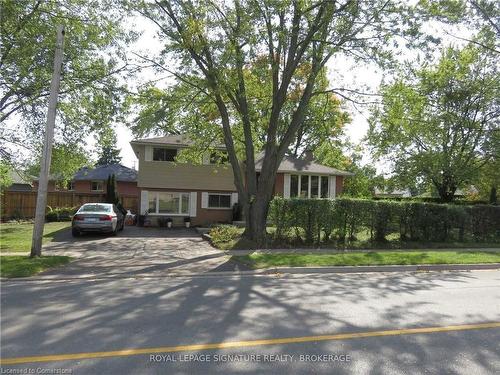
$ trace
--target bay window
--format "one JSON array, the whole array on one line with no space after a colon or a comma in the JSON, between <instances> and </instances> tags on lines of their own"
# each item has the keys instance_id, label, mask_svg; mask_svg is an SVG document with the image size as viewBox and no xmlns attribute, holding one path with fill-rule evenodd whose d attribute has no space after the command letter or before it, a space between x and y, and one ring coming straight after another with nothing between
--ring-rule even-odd
<instances>
[{"instance_id":1,"label":"bay window","mask_svg":"<svg viewBox=\"0 0 500 375\"><path fill-rule=\"evenodd\" d=\"M290 198L330 198L329 189L329 176L309 175L295 175L291 174L290 177Z\"/></svg>"},{"instance_id":2,"label":"bay window","mask_svg":"<svg viewBox=\"0 0 500 375\"><path fill-rule=\"evenodd\" d=\"M190 194L182 192L154 192L150 191L148 196L149 204L148 203L149 208L148 212L151 214L170 215L189 215L189 200Z\"/></svg>"}]
</instances>

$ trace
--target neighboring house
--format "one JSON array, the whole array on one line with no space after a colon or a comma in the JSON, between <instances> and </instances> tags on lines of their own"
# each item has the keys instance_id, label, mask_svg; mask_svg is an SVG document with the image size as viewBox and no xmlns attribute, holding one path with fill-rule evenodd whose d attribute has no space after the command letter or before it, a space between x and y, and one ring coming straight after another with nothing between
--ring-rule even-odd
<instances>
[{"instance_id":1,"label":"neighboring house","mask_svg":"<svg viewBox=\"0 0 500 375\"><path fill-rule=\"evenodd\" d=\"M205 225L215 223L227 223L232 221L232 206L239 201L232 170L230 165L213 164L210 155L205 156L203 164L197 165L175 162L176 155L181 150L190 146L189 138L180 135L135 140L130 143L139 161L137 185L140 191L140 212L155 218L170 217L177 223L181 223L184 217L190 217L193 225ZM344 177L353 174L315 163L310 156L304 159L293 158L286 156L278 168L275 185L275 194L290 198L296 197L315 198L334 198L342 192ZM256 164L257 174L261 168L262 157L257 157ZM219 151L225 150L224 146L218 146Z\"/></svg>"},{"instance_id":2,"label":"neighboring house","mask_svg":"<svg viewBox=\"0 0 500 375\"><path fill-rule=\"evenodd\" d=\"M68 182L67 186L62 187L58 186L57 178L51 177L49 180L48 191L72 191L76 193L104 193L106 189L106 182L109 176L115 174L117 189L119 195L129 195L138 196L139 192L137 185L137 171L119 164L111 164L99 166L92 168L85 167L76 172L72 180ZM38 188L38 181L34 180L34 189Z\"/></svg>"},{"instance_id":3,"label":"neighboring house","mask_svg":"<svg viewBox=\"0 0 500 375\"><path fill-rule=\"evenodd\" d=\"M12 181L11 185L10 185L3 190L7 191L32 191L32 186L27 179L17 172L13 170L12 169L9 173L10 178Z\"/></svg>"},{"instance_id":4,"label":"neighboring house","mask_svg":"<svg viewBox=\"0 0 500 375\"><path fill-rule=\"evenodd\" d=\"M399 190L396 189L391 191L388 191L377 188L375 188L374 195L375 198L408 198L412 197L412 195L409 189Z\"/></svg>"}]
</instances>

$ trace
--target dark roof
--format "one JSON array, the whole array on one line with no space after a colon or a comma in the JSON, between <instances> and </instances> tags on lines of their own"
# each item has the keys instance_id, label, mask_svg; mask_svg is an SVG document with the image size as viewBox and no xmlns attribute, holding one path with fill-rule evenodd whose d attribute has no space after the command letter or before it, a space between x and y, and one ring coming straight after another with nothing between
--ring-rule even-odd
<instances>
[{"instance_id":1,"label":"dark roof","mask_svg":"<svg viewBox=\"0 0 500 375\"><path fill-rule=\"evenodd\" d=\"M98 166L92 169L87 167L82 168L74 174L73 180L106 180L110 175L115 174L116 181L131 182L137 182L137 171L133 169L124 166L120 164L110 164L108 165L104 165Z\"/></svg>"},{"instance_id":2,"label":"dark roof","mask_svg":"<svg viewBox=\"0 0 500 375\"><path fill-rule=\"evenodd\" d=\"M303 159L296 158L291 156L285 156L279 166L278 172L293 172L312 173L334 175L346 176L350 176L354 174L353 173L336 169L316 163L315 161L309 158ZM261 170L263 159L263 154L261 153L256 157L256 161L255 163L257 172Z\"/></svg>"}]
</instances>

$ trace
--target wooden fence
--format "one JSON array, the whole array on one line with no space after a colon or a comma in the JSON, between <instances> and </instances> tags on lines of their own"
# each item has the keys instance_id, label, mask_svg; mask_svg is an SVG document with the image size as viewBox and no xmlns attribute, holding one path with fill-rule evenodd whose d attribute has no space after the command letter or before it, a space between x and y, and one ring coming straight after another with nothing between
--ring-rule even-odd
<instances>
[{"instance_id":1,"label":"wooden fence","mask_svg":"<svg viewBox=\"0 0 500 375\"><path fill-rule=\"evenodd\" d=\"M33 218L35 214L36 203L37 195L37 191L3 191L1 195L1 204L0 211L2 219L17 218ZM62 192L48 192L47 205L52 208L73 207L79 206L85 203L96 202L104 202L105 198L105 194L97 193L86 193ZM124 207L130 210L134 213L138 213L139 198L134 195L122 195L120 198Z\"/></svg>"}]
</instances>

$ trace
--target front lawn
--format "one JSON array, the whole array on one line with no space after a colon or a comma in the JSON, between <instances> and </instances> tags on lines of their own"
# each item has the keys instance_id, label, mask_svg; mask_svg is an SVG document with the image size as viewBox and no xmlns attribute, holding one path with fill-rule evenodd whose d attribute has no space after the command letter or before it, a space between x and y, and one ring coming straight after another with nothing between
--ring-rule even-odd
<instances>
[{"instance_id":1,"label":"front lawn","mask_svg":"<svg viewBox=\"0 0 500 375\"><path fill-rule=\"evenodd\" d=\"M473 251L467 252L445 251L406 251L388 252L375 252L361 253L361 252L341 254L292 254L288 253L274 254L255 253L243 256L233 256L232 259L248 266L254 269L274 267L293 267L316 266L358 266L381 265L409 265L432 264L470 264L493 263L500 263L500 252L489 252Z\"/></svg>"},{"instance_id":2,"label":"front lawn","mask_svg":"<svg viewBox=\"0 0 500 375\"><path fill-rule=\"evenodd\" d=\"M30 252L31 247L33 224L31 223L0 223L0 252ZM52 241L56 234L70 227L71 223L69 222L52 222L48 223L45 223L44 229L43 244Z\"/></svg>"},{"instance_id":3,"label":"front lawn","mask_svg":"<svg viewBox=\"0 0 500 375\"><path fill-rule=\"evenodd\" d=\"M72 258L65 256L44 256L35 258L31 258L26 256L0 256L0 276L10 278L31 276L51 268L67 264Z\"/></svg>"}]
</instances>

